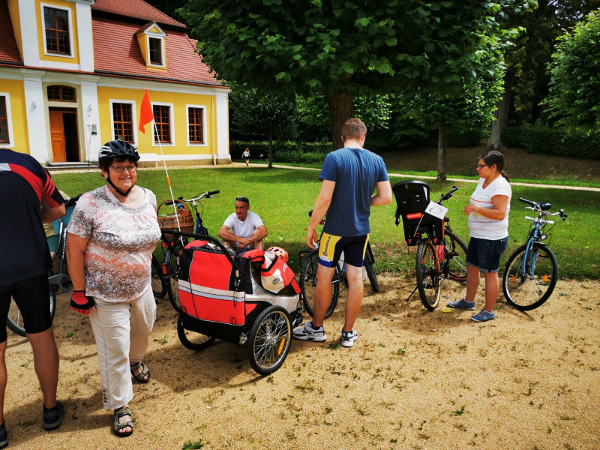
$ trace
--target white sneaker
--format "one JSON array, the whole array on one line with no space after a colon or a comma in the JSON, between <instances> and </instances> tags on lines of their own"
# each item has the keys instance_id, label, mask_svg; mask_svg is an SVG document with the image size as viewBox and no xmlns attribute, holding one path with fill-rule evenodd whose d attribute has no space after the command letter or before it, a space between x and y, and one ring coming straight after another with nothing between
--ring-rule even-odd
<instances>
[{"instance_id":1,"label":"white sneaker","mask_svg":"<svg viewBox=\"0 0 600 450\"><path fill-rule=\"evenodd\" d=\"M341 342L342 347L353 347L354 343L358 338L358 333L354 330L350 331L352 332L348 332L342 331L342 335Z\"/></svg>"},{"instance_id":2,"label":"white sneaker","mask_svg":"<svg viewBox=\"0 0 600 450\"><path fill-rule=\"evenodd\" d=\"M293 330L293 338L300 340L308 340L318 342L322 342L326 340L326 335L323 326L316 329L313 327L312 322L308 322L303 326L301 326Z\"/></svg>"}]
</instances>

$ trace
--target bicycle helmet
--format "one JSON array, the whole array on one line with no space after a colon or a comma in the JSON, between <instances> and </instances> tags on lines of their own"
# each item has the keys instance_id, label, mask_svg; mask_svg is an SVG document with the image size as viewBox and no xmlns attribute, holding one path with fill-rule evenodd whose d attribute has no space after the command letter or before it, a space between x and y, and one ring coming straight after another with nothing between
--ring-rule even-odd
<instances>
[{"instance_id":1,"label":"bicycle helmet","mask_svg":"<svg viewBox=\"0 0 600 450\"><path fill-rule=\"evenodd\" d=\"M284 249L280 247L270 247L267 251L273 253L283 260L283 261L287 263L289 259L289 257L288 252Z\"/></svg>"},{"instance_id":2,"label":"bicycle helmet","mask_svg":"<svg viewBox=\"0 0 600 450\"><path fill-rule=\"evenodd\" d=\"M122 157L126 157L135 161L139 161L140 157L135 147L129 143L119 139L107 142L101 148L98 155L98 160L101 161L114 158Z\"/></svg>"},{"instance_id":3,"label":"bicycle helmet","mask_svg":"<svg viewBox=\"0 0 600 450\"><path fill-rule=\"evenodd\" d=\"M98 155L99 162L109 161L109 160L120 157L130 159L135 162L139 161L140 157L135 147L129 143L119 139L107 142L101 148ZM127 191L122 191L114 184L110 178L110 174L108 171L106 177L108 184L114 188L119 194L126 197L130 193L134 186L133 184Z\"/></svg>"}]
</instances>

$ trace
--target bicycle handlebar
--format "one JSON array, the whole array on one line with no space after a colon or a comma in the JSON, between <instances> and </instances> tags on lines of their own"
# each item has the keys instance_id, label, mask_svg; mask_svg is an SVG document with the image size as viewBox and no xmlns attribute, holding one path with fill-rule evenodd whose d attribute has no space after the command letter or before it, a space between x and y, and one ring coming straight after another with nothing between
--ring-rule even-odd
<instances>
[{"instance_id":1,"label":"bicycle handlebar","mask_svg":"<svg viewBox=\"0 0 600 450\"><path fill-rule=\"evenodd\" d=\"M178 200L184 202L189 203L191 202L200 200L204 198L209 198L213 195L219 194L220 193L219 189L214 191L207 191L201 194L199 194L195 197L190 199L185 199L182 197L178 197ZM167 205L173 203L171 202L167 202Z\"/></svg>"},{"instance_id":2,"label":"bicycle handlebar","mask_svg":"<svg viewBox=\"0 0 600 450\"><path fill-rule=\"evenodd\" d=\"M526 209L530 209L546 216L560 216L564 221L569 216L564 213L564 209L560 209L557 213L549 213L548 211L551 207L551 203L540 203L536 202L520 197L519 201L530 205L530 207L526 207Z\"/></svg>"},{"instance_id":3,"label":"bicycle handlebar","mask_svg":"<svg viewBox=\"0 0 600 450\"><path fill-rule=\"evenodd\" d=\"M436 203L441 205L443 201L445 201L451 198L455 192L459 189L457 186L452 186L451 190L445 194L442 194L440 198Z\"/></svg>"}]
</instances>

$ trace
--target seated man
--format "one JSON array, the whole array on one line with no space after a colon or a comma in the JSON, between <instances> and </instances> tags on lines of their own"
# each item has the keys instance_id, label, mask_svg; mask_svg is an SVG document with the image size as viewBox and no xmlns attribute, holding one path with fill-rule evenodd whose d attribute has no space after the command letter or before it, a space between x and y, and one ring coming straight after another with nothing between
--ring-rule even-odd
<instances>
[{"instance_id":1,"label":"seated man","mask_svg":"<svg viewBox=\"0 0 600 450\"><path fill-rule=\"evenodd\" d=\"M248 198L241 196L236 198L235 207L235 213L233 213L225 220L224 224L217 235L222 239L225 246L236 250L236 252L241 252L252 249L258 249L263 250L263 240L269 233L258 215L249 211L250 207Z\"/></svg>"}]
</instances>

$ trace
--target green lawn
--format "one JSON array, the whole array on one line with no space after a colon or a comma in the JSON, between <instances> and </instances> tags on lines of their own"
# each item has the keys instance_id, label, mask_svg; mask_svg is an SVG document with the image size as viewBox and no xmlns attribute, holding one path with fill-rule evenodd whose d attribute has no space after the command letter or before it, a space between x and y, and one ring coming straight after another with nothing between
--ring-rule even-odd
<instances>
[{"instance_id":1,"label":"green lawn","mask_svg":"<svg viewBox=\"0 0 600 450\"><path fill-rule=\"evenodd\" d=\"M275 245L285 247L290 254L292 269L299 271L297 252L305 247L306 227L308 223L308 211L313 208L320 186L317 171L256 168L242 168L236 169L169 169L175 196L189 197L207 190L220 190L222 194L204 201L204 222L214 236L225 219L234 210L234 198L239 195L249 196L252 210L260 215L268 228L267 246ZM560 222L552 232L548 242L559 260L560 278L600 278L600 246L597 241L600 231L597 212L600 200L600 195L596 192L551 189L540 187L513 186L512 211L510 217L510 243L504 259L525 240L529 224L524 218L531 213L524 210L525 204L518 202L519 196L533 200L552 202L553 211L562 207L569 215L567 222ZM371 218L372 244L376 259L376 271L413 276L415 248L408 250L403 237L402 223L397 228L394 223L395 201L390 205L373 208ZM467 218L462 211L474 188L474 184L431 181L432 197L435 201L455 183L461 189L446 203L453 228L464 241L468 242ZM58 187L71 196L88 191L104 184L103 177L95 173L53 174L53 178ZM140 169L138 184L153 190L159 202L170 197L164 171ZM391 184L404 180L393 176Z\"/></svg>"}]
</instances>

